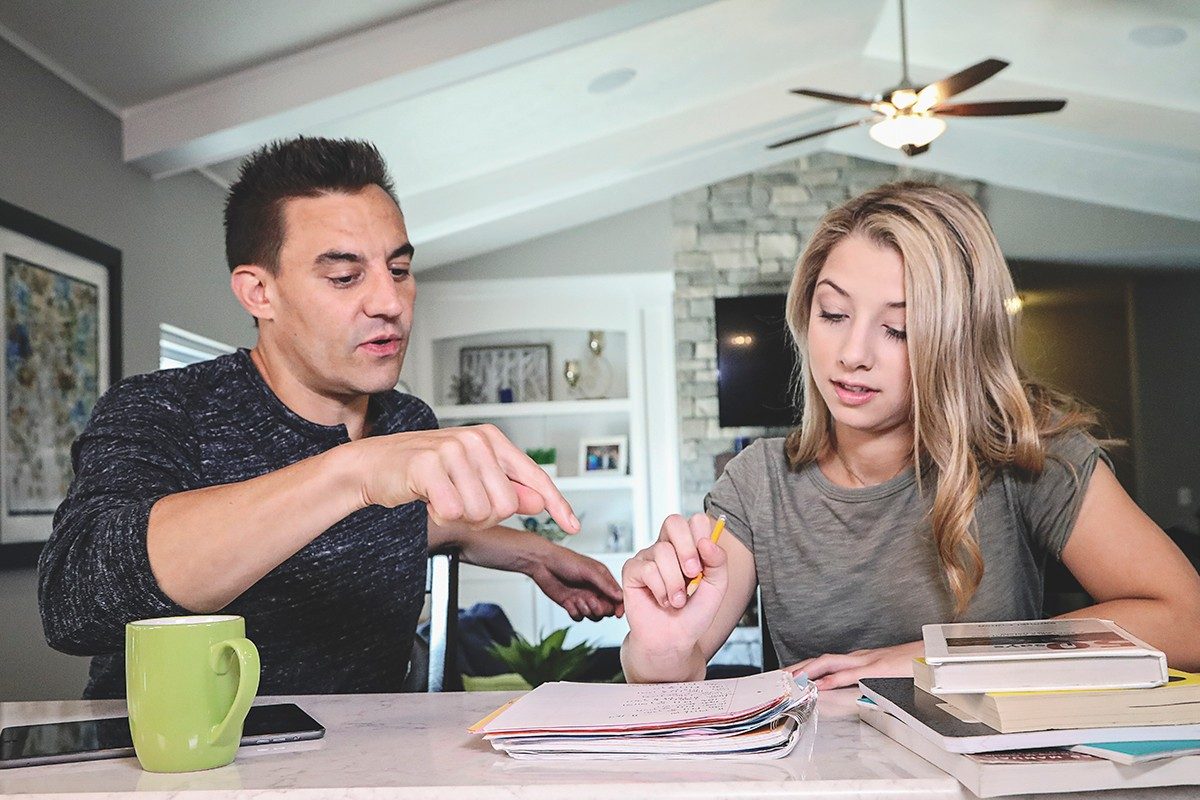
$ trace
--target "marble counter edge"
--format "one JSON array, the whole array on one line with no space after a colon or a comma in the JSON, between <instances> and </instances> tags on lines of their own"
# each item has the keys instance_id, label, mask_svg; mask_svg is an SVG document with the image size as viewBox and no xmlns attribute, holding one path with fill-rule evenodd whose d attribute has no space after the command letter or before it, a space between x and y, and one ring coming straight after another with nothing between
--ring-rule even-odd
<instances>
[{"instance_id":1,"label":"marble counter edge","mask_svg":"<svg viewBox=\"0 0 1200 800\"><path fill-rule=\"evenodd\" d=\"M487 785L384 787L320 787L261 789L186 789L72 793L73 797L89 800L126 800L134 796L151 800L313 800L459 800L465 797L480 800L557 800L568 796L573 800L609 800L615 796L626 800L702 800L709 797L732 798L780 798L850 800L889 800L893 798L967 798L956 779L946 778L906 779L900 788L894 779L847 779L819 781L808 784L794 781L680 783L671 785L639 783L578 784L569 782L520 786L491 786ZM47 800L45 794L4 794L4 800Z\"/></svg>"}]
</instances>

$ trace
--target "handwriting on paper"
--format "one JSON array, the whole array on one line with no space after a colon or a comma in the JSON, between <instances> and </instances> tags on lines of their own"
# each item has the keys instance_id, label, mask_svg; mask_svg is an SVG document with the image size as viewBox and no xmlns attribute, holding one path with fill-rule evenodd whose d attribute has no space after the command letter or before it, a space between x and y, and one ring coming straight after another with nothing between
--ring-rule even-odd
<instances>
[{"instance_id":1,"label":"handwriting on paper","mask_svg":"<svg viewBox=\"0 0 1200 800\"><path fill-rule=\"evenodd\" d=\"M665 712L682 719L724 714L729 710L734 693L734 686L703 683L678 684L637 685L634 692L617 706L609 717L613 720L641 719L647 716L657 716Z\"/></svg>"}]
</instances>

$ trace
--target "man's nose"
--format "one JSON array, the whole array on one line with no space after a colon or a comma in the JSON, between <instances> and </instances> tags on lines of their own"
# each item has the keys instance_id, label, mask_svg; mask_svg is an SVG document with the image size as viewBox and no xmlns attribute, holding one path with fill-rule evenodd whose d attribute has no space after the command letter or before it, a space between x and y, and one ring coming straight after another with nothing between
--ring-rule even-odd
<instances>
[{"instance_id":1,"label":"man's nose","mask_svg":"<svg viewBox=\"0 0 1200 800\"><path fill-rule=\"evenodd\" d=\"M393 277L390 270L373 271L367 285L367 292L364 302L364 312L370 317L387 317L392 318L400 316L404 309L401 286Z\"/></svg>"}]
</instances>

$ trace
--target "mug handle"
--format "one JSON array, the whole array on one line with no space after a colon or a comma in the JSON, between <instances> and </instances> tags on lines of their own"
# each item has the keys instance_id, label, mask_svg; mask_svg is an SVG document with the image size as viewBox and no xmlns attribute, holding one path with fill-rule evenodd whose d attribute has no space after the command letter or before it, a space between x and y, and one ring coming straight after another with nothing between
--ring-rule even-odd
<instances>
[{"instance_id":1,"label":"mug handle","mask_svg":"<svg viewBox=\"0 0 1200 800\"><path fill-rule=\"evenodd\" d=\"M227 664L221 663L221 656L226 649L231 649L239 661L239 676L238 687L231 707L223 720L211 729L208 739L210 744L217 744L226 737L230 729L240 725L246 716L258 689L260 674L260 661L256 646L248 638L235 638L216 643L210 649L210 667L219 674L224 674L228 669Z\"/></svg>"}]
</instances>

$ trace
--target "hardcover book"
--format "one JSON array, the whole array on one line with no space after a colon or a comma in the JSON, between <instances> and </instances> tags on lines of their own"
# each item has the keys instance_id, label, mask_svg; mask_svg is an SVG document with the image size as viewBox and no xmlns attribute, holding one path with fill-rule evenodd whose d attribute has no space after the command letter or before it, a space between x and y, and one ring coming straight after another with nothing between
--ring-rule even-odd
<instances>
[{"instance_id":1,"label":"hardcover book","mask_svg":"<svg viewBox=\"0 0 1200 800\"><path fill-rule=\"evenodd\" d=\"M1060 747L1108 741L1150 741L1200 739L1200 725L1171 725L1086 728L1009 733L1002 733L983 723L968 718L936 696L918 689L911 678L864 678L858 683L862 693L885 711L902 720L915 731L944 750L960 753L977 753L991 751Z\"/></svg>"},{"instance_id":2,"label":"hardcover book","mask_svg":"<svg viewBox=\"0 0 1200 800\"><path fill-rule=\"evenodd\" d=\"M1170 669L1168 683L1158 687L1131 689L1104 689L1013 692L951 693L937 695L943 702L1003 733L1056 729L1151 725L1200 724L1200 675ZM933 693L932 671L923 659L913 659L914 684L921 690Z\"/></svg>"},{"instance_id":3,"label":"hardcover book","mask_svg":"<svg viewBox=\"0 0 1200 800\"><path fill-rule=\"evenodd\" d=\"M1075 689L1155 687L1167 682L1166 656L1109 621L1097 619L1055 619L1024 621L923 625L925 660L930 669L933 691L938 694Z\"/></svg>"}]
</instances>

